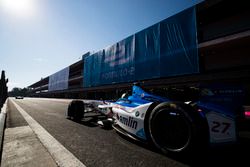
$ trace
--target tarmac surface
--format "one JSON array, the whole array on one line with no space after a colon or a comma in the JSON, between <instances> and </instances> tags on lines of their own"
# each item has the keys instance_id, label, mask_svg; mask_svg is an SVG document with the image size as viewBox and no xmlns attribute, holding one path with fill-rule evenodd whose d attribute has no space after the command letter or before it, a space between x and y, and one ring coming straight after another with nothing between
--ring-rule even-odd
<instances>
[{"instance_id":1,"label":"tarmac surface","mask_svg":"<svg viewBox=\"0 0 250 167\"><path fill-rule=\"evenodd\" d=\"M65 118L65 112L70 100L24 98L19 100L13 99L8 102L6 123L6 127L4 137L2 158L1 165L4 166L99 166L122 166L141 166L145 167L154 166L169 166L173 167L196 166L212 166L237 164L237 167L248 163L248 154L250 151L250 143L248 139L241 144L214 150L205 150L196 155L187 155L183 156L169 155L164 155L155 148L147 145L136 142L116 133L114 130L101 128L97 125L95 120L89 119L76 122ZM71 159L75 160L73 163Z\"/></svg>"}]
</instances>

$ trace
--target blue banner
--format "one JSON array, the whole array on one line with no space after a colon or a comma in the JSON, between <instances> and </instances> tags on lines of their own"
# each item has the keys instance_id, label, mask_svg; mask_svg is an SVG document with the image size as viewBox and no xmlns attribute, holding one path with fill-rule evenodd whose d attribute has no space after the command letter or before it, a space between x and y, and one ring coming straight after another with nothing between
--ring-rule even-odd
<instances>
[{"instance_id":1,"label":"blue banner","mask_svg":"<svg viewBox=\"0 0 250 167\"><path fill-rule=\"evenodd\" d=\"M135 56L136 66L136 75L138 80L155 78L159 78L160 76L160 28L160 24L158 23L136 34L136 42L135 40L136 47L135 52L136 58Z\"/></svg>"},{"instance_id":2,"label":"blue banner","mask_svg":"<svg viewBox=\"0 0 250 167\"><path fill-rule=\"evenodd\" d=\"M119 83L129 82L148 79L159 78L188 74L198 73L199 71L196 29L195 7L192 7L178 14L168 18L119 42L101 51L84 58L84 87L101 86L101 85Z\"/></svg>"},{"instance_id":3,"label":"blue banner","mask_svg":"<svg viewBox=\"0 0 250 167\"><path fill-rule=\"evenodd\" d=\"M104 50L102 50L92 55L85 57L84 62L88 62L89 63L84 63L84 74L83 78L84 82L84 87L89 87L99 85L101 82L101 77L100 77L102 69L103 61Z\"/></svg>"},{"instance_id":4,"label":"blue banner","mask_svg":"<svg viewBox=\"0 0 250 167\"><path fill-rule=\"evenodd\" d=\"M63 90L68 89L68 85L69 73L69 67L67 67L59 71L54 74L49 76L48 92L49 91Z\"/></svg>"},{"instance_id":5,"label":"blue banner","mask_svg":"<svg viewBox=\"0 0 250 167\"><path fill-rule=\"evenodd\" d=\"M135 36L131 36L125 39L106 49L105 50L104 61L102 62L101 77L102 84L107 84L123 82L127 82L132 81L134 80L135 72L135 54L134 56Z\"/></svg>"},{"instance_id":6,"label":"blue banner","mask_svg":"<svg viewBox=\"0 0 250 167\"><path fill-rule=\"evenodd\" d=\"M161 76L165 77L186 74L198 73L199 69L198 58L196 26L196 20L195 7L188 9L161 22L160 23L160 42L161 64Z\"/></svg>"}]
</instances>

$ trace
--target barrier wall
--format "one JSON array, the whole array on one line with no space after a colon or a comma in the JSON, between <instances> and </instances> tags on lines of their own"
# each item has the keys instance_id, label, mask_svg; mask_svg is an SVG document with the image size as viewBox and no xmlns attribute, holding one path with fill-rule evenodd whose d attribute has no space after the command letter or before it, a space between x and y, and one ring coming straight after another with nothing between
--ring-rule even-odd
<instances>
[{"instance_id":1,"label":"barrier wall","mask_svg":"<svg viewBox=\"0 0 250 167\"><path fill-rule=\"evenodd\" d=\"M197 73L199 72L196 25L196 19L195 6L166 19L117 43L96 53L84 58L84 82L83 80L84 87L88 87L99 86L108 84L121 83L141 80L166 77Z\"/></svg>"},{"instance_id":2,"label":"barrier wall","mask_svg":"<svg viewBox=\"0 0 250 167\"><path fill-rule=\"evenodd\" d=\"M50 76L49 75L49 80L48 91L50 91L63 90L68 89L68 85L69 73L69 67L67 67L65 68Z\"/></svg>"}]
</instances>

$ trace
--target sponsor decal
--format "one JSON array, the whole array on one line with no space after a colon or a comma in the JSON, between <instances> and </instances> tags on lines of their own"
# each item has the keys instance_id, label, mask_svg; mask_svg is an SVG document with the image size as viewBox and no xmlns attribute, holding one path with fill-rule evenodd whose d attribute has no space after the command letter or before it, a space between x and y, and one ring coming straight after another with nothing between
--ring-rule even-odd
<instances>
[{"instance_id":1,"label":"sponsor decal","mask_svg":"<svg viewBox=\"0 0 250 167\"><path fill-rule=\"evenodd\" d=\"M120 117L117 113L117 119L123 124L131 128L136 129L137 129L138 122L137 121L133 119L133 117L128 116L130 117L125 117L120 115Z\"/></svg>"},{"instance_id":2,"label":"sponsor decal","mask_svg":"<svg viewBox=\"0 0 250 167\"><path fill-rule=\"evenodd\" d=\"M135 114L136 118L137 117L140 115L139 111L136 111Z\"/></svg>"}]
</instances>

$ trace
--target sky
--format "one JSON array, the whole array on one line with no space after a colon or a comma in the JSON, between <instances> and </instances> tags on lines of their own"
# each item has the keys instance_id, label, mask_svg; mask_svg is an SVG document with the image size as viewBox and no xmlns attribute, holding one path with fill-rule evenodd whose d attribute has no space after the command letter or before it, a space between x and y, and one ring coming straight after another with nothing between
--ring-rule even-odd
<instances>
[{"instance_id":1,"label":"sky","mask_svg":"<svg viewBox=\"0 0 250 167\"><path fill-rule=\"evenodd\" d=\"M195 4L203 0L0 0L0 70L5 70L6 76L9 80L8 86L10 91L15 87L24 88L80 60L83 54L89 51L96 52L154 24Z\"/></svg>"}]
</instances>

